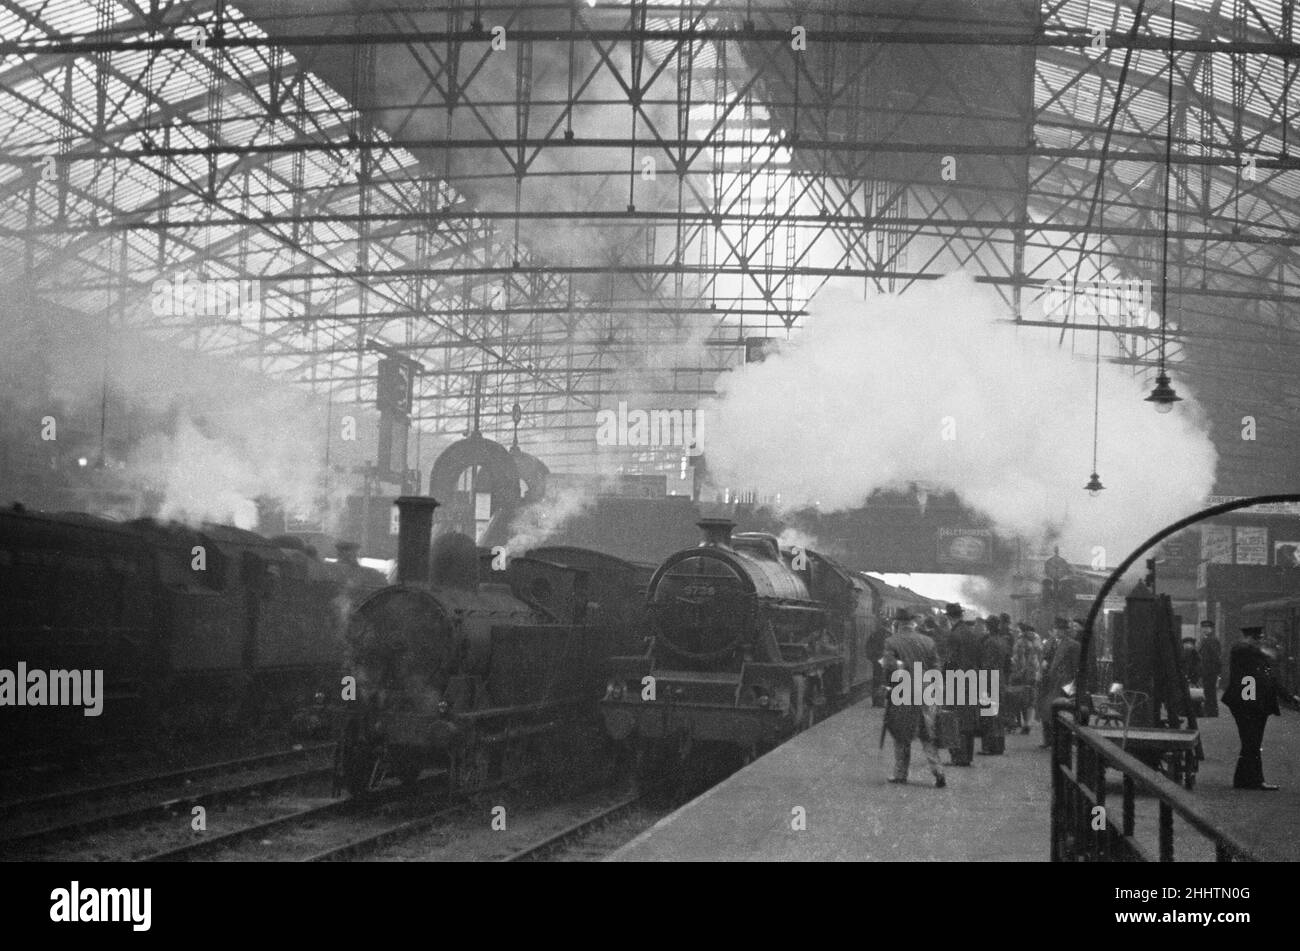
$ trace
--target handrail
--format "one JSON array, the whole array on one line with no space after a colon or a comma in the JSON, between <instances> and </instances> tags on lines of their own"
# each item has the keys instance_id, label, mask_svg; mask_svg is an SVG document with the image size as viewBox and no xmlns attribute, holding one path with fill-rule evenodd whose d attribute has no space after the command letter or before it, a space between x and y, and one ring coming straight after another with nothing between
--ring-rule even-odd
<instances>
[{"instance_id":1,"label":"handrail","mask_svg":"<svg viewBox=\"0 0 1300 951\"><path fill-rule=\"evenodd\" d=\"M1259 861L1259 857L1231 833L1216 826L1192 795L1094 730L1060 714L1072 710L1073 700L1061 697L1053 702L1051 853L1052 861L1133 859L1150 860L1148 852L1134 839L1134 798L1138 789L1159 801L1159 861L1173 861L1173 814L1181 816L1193 829L1214 843L1218 861ZM1123 825L1118 830L1104 811L1107 768L1118 770L1123 776ZM1103 806L1104 830L1094 829L1094 809Z\"/></svg>"}]
</instances>

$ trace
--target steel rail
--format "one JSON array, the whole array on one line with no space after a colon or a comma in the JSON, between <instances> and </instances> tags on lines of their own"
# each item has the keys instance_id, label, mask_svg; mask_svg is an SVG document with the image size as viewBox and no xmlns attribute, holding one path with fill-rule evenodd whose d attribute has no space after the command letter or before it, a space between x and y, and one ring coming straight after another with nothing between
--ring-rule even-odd
<instances>
[{"instance_id":1,"label":"steel rail","mask_svg":"<svg viewBox=\"0 0 1300 951\"><path fill-rule=\"evenodd\" d=\"M575 840L580 839L596 828L620 818L641 803L644 798L640 795L633 795L609 807L594 815L581 820L531 845L503 857L500 861L505 862L539 861L568 845Z\"/></svg>"},{"instance_id":2,"label":"steel rail","mask_svg":"<svg viewBox=\"0 0 1300 951\"><path fill-rule=\"evenodd\" d=\"M0 801L0 818L6 818L16 813L61 808L93 798L102 798L140 791L155 786L206 778L210 776L249 770L306 757L318 752L325 753L332 751L334 744L330 742L191 767L170 772L131 778L95 786L75 788L23 799Z\"/></svg>"},{"instance_id":3,"label":"steel rail","mask_svg":"<svg viewBox=\"0 0 1300 951\"><path fill-rule=\"evenodd\" d=\"M208 805L334 775L334 768L331 764L259 780L192 793L162 801L155 801L142 806L105 813L70 822L57 824L0 838L0 852L8 851L15 845L28 845L45 839L64 839L161 818L198 805Z\"/></svg>"}]
</instances>

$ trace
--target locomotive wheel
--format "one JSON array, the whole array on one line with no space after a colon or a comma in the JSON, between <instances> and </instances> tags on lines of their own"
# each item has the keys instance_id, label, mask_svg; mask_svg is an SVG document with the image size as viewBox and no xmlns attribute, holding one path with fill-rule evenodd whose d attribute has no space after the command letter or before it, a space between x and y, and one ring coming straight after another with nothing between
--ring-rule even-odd
<instances>
[{"instance_id":1,"label":"locomotive wheel","mask_svg":"<svg viewBox=\"0 0 1300 951\"><path fill-rule=\"evenodd\" d=\"M453 759L452 784L453 791L460 793L473 790L487 784L491 771L491 757L488 751L481 748L459 755Z\"/></svg>"},{"instance_id":2,"label":"locomotive wheel","mask_svg":"<svg viewBox=\"0 0 1300 951\"><path fill-rule=\"evenodd\" d=\"M375 789L383 779L384 773L382 752L367 752L361 749L357 749L350 752L344 759L343 770L345 787L350 795L355 798L363 798Z\"/></svg>"},{"instance_id":3,"label":"locomotive wheel","mask_svg":"<svg viewBox=\"0 0 1300 951\"><path fill-rule=\"evenodd\" d=\"M362 735L362 725L354 720L345 726L343 735L336 749L336 776L351 797L362 798L374 789L383 779L385 758L383 747L368 741Z\"/></svg>"}]
</instances>

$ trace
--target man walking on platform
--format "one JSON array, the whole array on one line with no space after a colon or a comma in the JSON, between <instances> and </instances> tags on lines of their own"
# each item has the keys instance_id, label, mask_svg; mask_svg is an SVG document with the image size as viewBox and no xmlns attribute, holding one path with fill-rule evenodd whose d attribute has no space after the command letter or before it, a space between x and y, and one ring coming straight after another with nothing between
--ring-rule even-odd
<instances>
[{"instance_id":1,"label":"man walking on platform","mask_svg":"<svg viewBox=\"0 0 1300 951\"><path fill-rule=\"evenodd\" d=\"M937 788L945 788L946 782L936 743L936 727L937 709L934 704L924 704L922 684L915 681L917 671L939 670L940 666L934 642L931 638L919 632L916 619L903 608L897 614L898 630L885 641L882 665L887 680L891 685L891 698L885 710L885 727L892 737L894 745L894 773L888 782L902 784L908 781L912 739L919 737ZM899 671L913 682L905 692L910 702L905 704L894 704L892 685L899 684L894 675Z\"/></svg>"},{"instance_id":2,"label":"man walking on platform","mask_svg":"<svg viewBox=\"0 0 1300 951\"><path fill-rule=\"evenodd\" d=\"M1222 700L1232 713L1238 730L1241 747L1234 775L1233 788L1274 791L1280 787L1265 782L1262 764L1262 742L1268 716L1280 716L1279 697L1294 705L1298 700L1275 680L1271 659L1261 646L1263 631L1262 626L1247 626L1240 628L1244 638L1230 650L1228 678Z\"/></svg>"},{"instance_id":3,"label":"man walking on platform","mask_svg":"<svg viewBox=\"0 0 1300 951\"><path fill-rule=\"evenodd\" d=\"M1214 622L1208 619L1202 621L1200 625L1202 637L1199 652L1201 668L1201 679L1204 692L1203 715L1207 717L1218 717L1218 680L1221 675L1222 659L1221 643L1215 634Z\"/></svg>"},{"instance_id":4,"label":"man walking on platform","mask_svg":"<svg viewBox=\"0 0 1300 951\"><path fill-rule=\"evenodd\" d=\"M1013 648L1012 661L1012 685L1018 696L1017 710L1020 734L1030 733L1030 723L1037 700L1038 685L1043 675L1041 642L1031 626L1022 622L1020 626L1020 633Z\"/></svg>"},{"instance_id":5,"label":"man walking on platform","mask_svg":"<svg viewBox=\"0 0 1300 951\"><path fill-rule=\"evenodd\" d=\"M948 641L948 655L944 669L951 671L977 671L980 663L980 638L970 623L962 620L962 608L960 604L950 603L945 606L945 613L953 622ZM979 728L979 707L977 702L969 702L965 705L955 707L958 735L957 746L950 750L952 764L956 766L970 766L973 761L975 738Z\"/></svg>"}]
</instances>

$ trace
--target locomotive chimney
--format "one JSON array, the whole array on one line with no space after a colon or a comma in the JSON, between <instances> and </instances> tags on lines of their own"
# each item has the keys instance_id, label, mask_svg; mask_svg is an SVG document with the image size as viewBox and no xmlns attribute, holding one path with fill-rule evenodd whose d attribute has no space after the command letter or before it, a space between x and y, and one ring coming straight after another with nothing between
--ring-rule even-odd
<instances>
[{"instance_id":1,"label":"locomotive chimney","mask_svg":"<svg viewBox=\"0 0 1300 951\"><path fill-rule=\"evenodd\" d=\"M395 501L399 518L397 580L399 584L428 582L430 571L430 552L433 514L439 503L431 497L417 496L401 496Z\"/></svg>"},{"instance_id":2,"label":"locomotive chimney","mask_svg":"<svg viewBox=\"0 0 1300 951\"><path fill-rule=\"evenodd\" d=\"M703 518L696 524L703 532L704 538L703 545L715 547L726 547L731 545L731 536L734 525L733 521L724 517L718 518Z\"/></svg>"}]
</instances>

